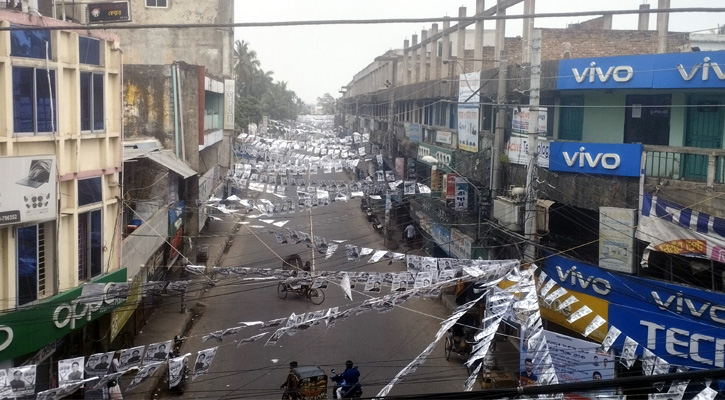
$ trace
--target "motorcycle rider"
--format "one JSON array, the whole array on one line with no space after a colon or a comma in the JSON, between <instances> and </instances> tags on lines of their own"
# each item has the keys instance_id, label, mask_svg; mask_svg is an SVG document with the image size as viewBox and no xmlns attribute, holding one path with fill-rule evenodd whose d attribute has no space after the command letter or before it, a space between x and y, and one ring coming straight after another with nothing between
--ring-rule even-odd
<instances>
[{"instance_id":1,"label":"motorcycle rider","mask_svg":"<svg viewBox=\"0 0 725 400\"><path fill-rule=\"evenodd\" d=\"M336 382L337 386L336 391L336 398L341 399L347 397L351 397L356 390L360 390L360 386L359 381L360 373L351 360L346 360L346 369L341 373L332 377L331 379Z\"/></svg>"},{"instance_id":2,"label":"motorcycle rider","mask_svg":"<svg viewBox=\"0 0 725 400\"><path fill-rule=\"evenodd\" d=\"M294 379L293 370L298 367L298 362L293 361L289 363L290 370L287 377L286 381L279 387L284 391L283 398L286 399L298 399L298 394L294 385Z\"/></svg>"}]
</instances>

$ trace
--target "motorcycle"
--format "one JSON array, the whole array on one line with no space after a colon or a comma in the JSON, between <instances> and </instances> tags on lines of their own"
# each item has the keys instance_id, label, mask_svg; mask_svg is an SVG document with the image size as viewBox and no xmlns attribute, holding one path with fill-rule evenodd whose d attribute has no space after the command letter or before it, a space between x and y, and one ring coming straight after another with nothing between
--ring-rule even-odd
<instances>
[{"instance_id":1,"label":"motorcycle","mask_svg":"<svg viewBox=\"0 0 725 400\"><path fill-rule=\"evenodd\" d=\"M383 228L383 226L375 216L373 216L371 220L371 224L375 231L379 233L382 232Z\"/></svg>"},{"instance_id":2,"label":"motorcycle","mask_svg":"<svg viewBox=\"0 0 725 400\"><path fill-rule=\"evenodd\" d=\"M343 389L342 396L340 399L347 399L360 398L363 393L362 387L360 383L356 383L355 385L350 388L346 390ZM333 375L330 379L336 382L332 389L333 399L338 399L337 394L337 389L346 385L340 376L340 374L337 375ZM335 370L331 369L331 374L335 374Z\"/></svg>"}]
</instances>

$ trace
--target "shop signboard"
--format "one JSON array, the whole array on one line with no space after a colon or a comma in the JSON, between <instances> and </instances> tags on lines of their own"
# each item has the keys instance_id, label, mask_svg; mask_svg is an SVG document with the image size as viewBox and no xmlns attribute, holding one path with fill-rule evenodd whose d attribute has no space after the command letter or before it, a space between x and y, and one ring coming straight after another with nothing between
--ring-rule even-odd
<instances>
[{"instance_id":1,"label":"shop signboard","mask_svg":"<svg viewBox=\"0 0 725 400\"><path fill-rule=\"evenodd\" d=\"M439 223L433 222L432 224L433 234L432 236L437 245L447 253L450 253L450 249L451 235L449 230Z\"/></svg>"},{"instance_id":2,"label":"shop signboard","mask_svg":"<svg viewBox=\"0 0 725 400\"><path fill-rule=\"evenodd\" d=\"M120 1L116 2L90 3L87 5L88 23L93 24L97 23L118 22L129 22L131 21L128 1Z\"/></svg>"},{"instance_id":3,"label":"shop signboard","mask_svg":"<svg viewBox=\"0 0 725 400\"><path fill-rule=\"evenodd\" d=\"M699 369L724 368L725 362L725 294L697 288L607 271L601 268L557 255L547 255L542 270L560 286L572 292L580 301L571 306L582 303L581 294L608 302L607 312L603 315L596 311L581 319L584 323L588 323L598 314L608 321L608 326L616 326L622 333L614 343L614 349L622 349L625 338L630 337L640 345L637 351L641 356L643 346L670 363Z\"/></svg>"},{"instance_id":4,"label":"shop signboard","mask_svg":"<svg viewBox=\"0 0 725 400\"><path fill-rule=\"evenodd\" d=\"M42 222L54 220L57 214L56 175L56 155L37 155L35 156L13 157L0 157L0 181L0 226Z\"/></svg>"},{"instance_id":5,"label":"shop signboard","mask_svg":"<svg viewBox=\"0 0 725 400\"><path fill-rule=\"evenodd\" d=\"M514 107L512 121L512 132L516 133L525 134L530 133L530 111L528 107ZM547 130L547 110L544 108L540 108L538 116L538 120L537 133L546 136Z\"/></svg>"},{"instance_id":6,"label":"shop signboard","mask_svg":"<svg viewBox=\"0 0 725 400\"><path fill-rule=\"evenodd\" d=\"M405 132L407 137L412 141L417 142L421 142L422 132L422 127L420 124L410 123L404 123Z\"/></svg>"},{"instance_id":7,"label":"shop signboard","mask_svg":"<svg viewBox=\"0 0 725 400\"><path fill-rule=\"evenodd\" d=\"M463 233L459 230L454 227L451 231L451 240L450 249L451 253L460 259L471 259L472 255L472 245L473 239L469 236Z\"/></svg>"},{"instance_id":8,"label":"shop signboard","mask_svg":"<svg viewBox=\"0 0 725 400\"><path fill-rule=\"evenodd\" d=\"M718 51L692 52L588 58L559 60L557 90L608 89L681 89L722 88L725 83L725 53Z\"/></svg>"},{"instance_id":9,"label":"shop signboard","mask_svg":"<svg viewBox=\"0 0 725 400\"><path fill-rule=\"evenodd\" d=\"M34 352L48 344L80 328L125 303L125 299L121 299L110 295L115 287L114 283L126 283L128 271L124 268L101 277L83 286L77 287L40 302L37 306L29 309L10 312L0 315L0 360L10 359ZM105 284L102 297L90 299L86 296L82 296L83 288L90 284Z\"/></svg>"},{"instance_id":10,"label":"shop signboard","mask_svg":"<svg viewBox=\"0 0 725 400\"><path fill-rule=\"evenodd\" d=\"M436 142L441 143L448 144L452 144L452 133L447 131L436 131Z\"/></svg>"},{"instance_id":11,"label":"shop signboard","mask_svg":"<svg viewBox=\"0 0 725 400\"><path fill-rule=\"evenodd\" d=\"M454 209L457 211L466 211L468 207L468 193L469 187L468 183L465 178L459 177L455 177L455 198Z\"/></svg>"},{"instance_id":12,"label":"shop signboard","mask_svg":"<svg viewBox=\"0 0 725 400\"><path fill-rule=\"evenodd\" d=\"M509 140L505 145L505 152L511 164L528 165L528 146L529 140L527 136L519 134L512 134ZM540 135L537 139L537 151L538 155L537 160L538 167L549 168L550 148L551 141Z\"/></svg>"},{"instance_id":13,"label":"shop signboard","mask_svg":"<svg viewBox=\"0 0 725 400\"><path fill-rule=\"evenodd\" d=\"M445 190L446 196L445 194L446 205L450 208L455 208L456 192L456 179L458 175L453 173L449 173L444 175L446 191Z\"/></svg>"},{"instance_id":14,"label":"shop signboard","mask_svg":"<svg viewBox=\"0 0 725 400\"><path fill-rule=\"evenodd\" d=\"M425 163L426 162L421 159L426 156L430 156L434 157L437 161L437 166L444 166L453 167L455 163L455 153L451 150L436 146L428 145L422 143L418 145L418 150L417 159Z\"/></svg>"},{"instance_id":15,"label":"shop signboard","mask_svg":"<svg viewBox=\"0 0 725 400\"><path fill-rule=\"evenodd\" d=\"M643 149L642 144L585 143L581 142L551 142L551 157L548 168L552 171L633 177L640 177L641 156Z\"/></svg>"}]
</instances>

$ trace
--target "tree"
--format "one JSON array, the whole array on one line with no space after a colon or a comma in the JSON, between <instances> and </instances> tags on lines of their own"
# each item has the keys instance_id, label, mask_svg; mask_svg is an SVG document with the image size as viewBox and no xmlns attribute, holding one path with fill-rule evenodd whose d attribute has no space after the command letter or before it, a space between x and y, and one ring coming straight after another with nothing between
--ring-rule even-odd
<instances>
[{"instance_id":1,"label":"tree","mask_svg":"<svg viewBox=\"0 0 725 400\"><path fill-rule=\"evenodd\" d=\"M335 114L336 100L329 93L325 93L322 97L317 97L317 105L322 108L322 113L326 115L330 115Z\"/></svg>"}]
</instances>

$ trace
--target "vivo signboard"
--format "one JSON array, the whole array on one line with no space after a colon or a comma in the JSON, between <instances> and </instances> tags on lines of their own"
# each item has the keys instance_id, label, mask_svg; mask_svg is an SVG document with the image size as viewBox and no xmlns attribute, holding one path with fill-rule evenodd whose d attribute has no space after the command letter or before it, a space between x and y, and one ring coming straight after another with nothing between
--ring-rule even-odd
<instances>
[{"instance_id":1,"label":"vivo signboard","mask_svg":"<svg viewBox=\"0 0 725 400\"><path fill-rule=\"evenodd\" d=\"M542 271L559 286L574 292L573 295L586 305L590 298L603 300L609 304L601 314L607 320L609 327L614 326L622 332L613 347L621 350L625 338L629 337L639 343L637 354L642 354L642 346L647 348L670 363L697 368L725 368L725 294L617 273L610 272L592 265L578 262L561 256L552 255L546 258ZM582 318L589 321L592 317Z\"/></svg>"},{"instance_id":2,"label":"vivo signboard","mask_svg":"<svg viewBox=\"0 0 725 400\"><path fill-rule=\"evenodd\" d=\"M550 146L550 155L549 170L554 171L621 176L638 177L640 173L642 144L613 144L570 142L552 142Z\"/></svg>"},{"instance_id":3,"label":"vivo signboard","mask_svg":"<svg viewBox=\"0 0 725 400\"><path fill-rule=\"evenodd\" d=\"M557 90L578 89L621 89L644 88L650 89L705 88L725 88L725 52L690 52L683 53L624 56L561 60L559 64L557 86Z\"/></svg>"}]
</instances>

